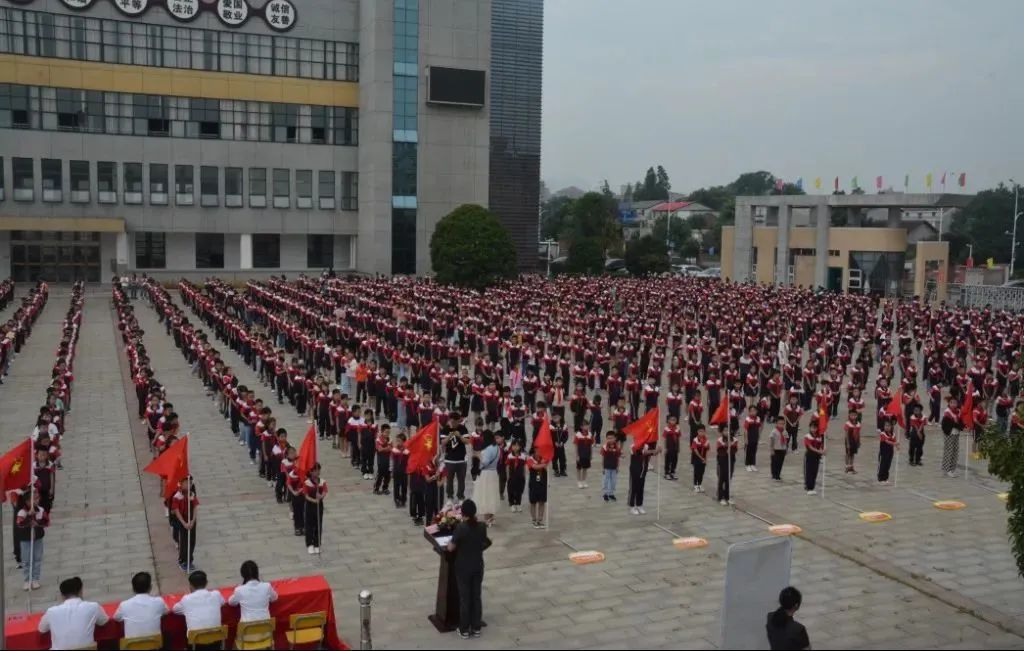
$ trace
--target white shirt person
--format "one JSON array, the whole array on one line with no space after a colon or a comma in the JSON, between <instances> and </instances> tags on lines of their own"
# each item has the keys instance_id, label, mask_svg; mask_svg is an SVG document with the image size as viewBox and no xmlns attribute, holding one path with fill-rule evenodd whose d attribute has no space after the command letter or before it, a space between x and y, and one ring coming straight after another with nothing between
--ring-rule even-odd
<instances>
[{"instance_id":1,"label":"white shirt person","mask_svg":"<svg viewBox=\"0 0 1024 651\"><path fill-rule=\"evenodd\" d=\"M243 563L241 567L242 585L238 586L228 600L228 605L241 607L240 621L246 622L270 619L269 604L277 600L278 596L276 592L270 584L259 580L258 567L255 562L248 560Z\"/></svg>"},{"instance_id":2,"label":"white shirt person","mask_svg":"<svg viewBox=\"0 0 1024 651\"><path fill-rule=\"evenodd\" d=\"M96 602L83 601L81 597L83 585L80 578L75 577L61 581L60 590L63 600L61 604L48 608L39 622L38 629L40 633L51 633L51 649L71 649L87 647L95 645L95 628L106 624L109 619L102 607Z\"/></svg>"}]
</instances>

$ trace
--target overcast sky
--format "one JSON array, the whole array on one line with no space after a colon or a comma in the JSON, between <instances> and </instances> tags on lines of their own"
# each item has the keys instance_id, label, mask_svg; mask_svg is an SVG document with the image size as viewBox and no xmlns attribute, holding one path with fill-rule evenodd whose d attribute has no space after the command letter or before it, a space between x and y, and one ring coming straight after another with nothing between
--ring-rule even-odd
<instances>
[{"instance_id":1,"label":"overcast sky","mask_svg":"<svg viewBox=\"0 0 1024 651\"><path fill-rule=\"evenodd\" d=\"M977 191L1011 176L1024 183L1024 0L774 0L768 1L608 0L546 0L545 18L542 176L552 191L571 184L588 190L607 178L614 187L639 178L649 165L664 164L676 192L732 181L740 172L765 169L794 182L800 176L809 191L818 175L827 189L836 175L845 187L856 174L862 187L873 190L877 174L902 189L904 174L911 174L911 190L923 190L925 173L967 172L968 191Z\"/></svg>"}]
</instances>

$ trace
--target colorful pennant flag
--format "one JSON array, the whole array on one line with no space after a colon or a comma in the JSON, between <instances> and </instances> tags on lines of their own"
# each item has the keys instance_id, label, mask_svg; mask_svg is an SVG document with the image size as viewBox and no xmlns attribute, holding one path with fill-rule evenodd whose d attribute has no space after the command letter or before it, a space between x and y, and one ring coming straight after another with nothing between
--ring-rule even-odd
<instances>
[{"instance_id":1,"label":"colorful pennant flag","mask_svg":"<svg viewBox=\"0 0 1024 651\"><path fill-rule=\"evenodd\" d=\"M659 408L655 408L648 412L638 420L623 428L623 433L633 437L632 450L640 450L645 444L658 441Z\"/></svg>"},{"instance_id":2,"label":"colorful pennant flag","mask_svg":"<svg viewBox=\"0 0 1024 651\"><path fill-rule=\"evenodd\" d=\"M906 173L905 178L904 185L905 191L909 189L909 185L910 175Z\"/></svg>"},{"instance_id":3,"label":"colorful pennant flag","mask_svg":"<svg viewBox=\"0 0 1024 651\"><path fill-rule=\"evenodd\" d=\"M414 436L407 441L405 446L409 453L409 457L407 461L407 473L411 475L417 472L436 457L438 444L437 440L438 430L438 422L436 417L430 424L419 428Z\"/></svg>"},{"instance_id":4,"label":"colorful pennant flag","mask_svg":"<svg viewBox=\"0 0 1024 651\"><path fill-rule=\"evenodd\" d=\"M928 189L931 189L933 185L933 176L930 172L926 174L925 180L925 184Z\"/></svg>"},{"instance_id":5,"label":"colorful pennant flag","mask_svg":"<svg viewBox=\"0 0 1024 651\"><path fill-rule=\"evenodd\" d=\"M23 442L15 446L0 458L0 502L5 502L8 491L23 489L29 485L32 472L32 439L26 438Z\"/></svg>"},{"instance_id":6,"label":"colorful pennant flag","mask_svg":"<svg viewBox=\"0 0 1024 651\"><path fill-rule=\"evenodd\" d=\"M164 499L170 499L178 489L180 481L189 476L189 436L184 436L144 468L144 472L157 475L164 479Z\"/></svg>"},{"instance_id":7,"label":"colorful pennant flag","mask_svg":"<svg viewBox=\"0 0 1024 651\"><path fill-rule=\"evenodd\" d=\"M852 189L858 189L859 187L858 181L858 177L854 176L852 180Z\"/></svg>"},{"instance_id":8,"label":"colorful pennant flag","mask_svg":"<svg viewBox=\"0 0 1024 651\"><path fill-rule=\"evenodd\" d=\"M834 180L834 191L837 192L839 191L839 178L837 175Z\"/></svg>"},{"instance_id":9,"label":"colorful pennant flag","mask_svg":"<svg viewBox=\"0 0 1024 651\"><path fill-rule=\"evenodd\" d=\"M533 444L539 454L542 461L548 463L554 459L554 449L553 440L548 419L545 417L543 420L538 432L534 439Z\"/></svg>"},{"instance_id":10,"label":"colorful pennant flag","mask_svg":"<svg viewBox=\"0 0 1024 651\"><path fill-rule=\"evenodd\" d=\"M801 176L800 178L798 178L795 184L797 188L798 189L802 191L803 189L803 181Z\"/></svg>"},{"instance_id":11,"label":"colorful pennant flag","mask_svg":"<svg viewBox=\"0 0 1024 651\"><path fill-rule=\"evenodd\" d=\"M959 176L958 180L958 184L961 188L965 187L966 183L966 173L962 172Z\"/></svg>"},{"instance_id":12,"label":"colorful pennant flag","mask_svg":"<svg viewBox=\"0 0 1024 651\"><path fill-rule=\"evenodd\" d=\"M880 175L876 177L876 188L877 190L881 190L883 185L883 177Z\"/></svg>"},{"instance_id":13,"label":"colorful pennant flag","mask_svg":"<svg viewBox=\"0 0 1024 651\"><path fill-rule=\"evenodd\" d=\"M822 186L822 181L821 177L817 177L815 180L814 185L815 189L820 190Z\"/></svg>"},{"instance_id":14,"label":"colorful pennant flag","mask_svg":"<svg viewBox=\"0 0 1024 651\"><path fill-rule=\"evenodd\" d=\"M776 190L781 192L783 190L784 184L783 180L780 178L775 180L775 188Z\"/></svg>"}]
</instances>

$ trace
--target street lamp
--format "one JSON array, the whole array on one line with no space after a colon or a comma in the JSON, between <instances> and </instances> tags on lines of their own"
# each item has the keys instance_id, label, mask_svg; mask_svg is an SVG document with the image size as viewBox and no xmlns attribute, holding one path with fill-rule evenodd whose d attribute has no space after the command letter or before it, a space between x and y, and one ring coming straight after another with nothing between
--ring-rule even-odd
<instances>
[{"instance_id":1,"label":"street lamp","mask_svg":"<svg viewBox=\"0 0 1024 651\"><path fill-rule=\"evenodd\" d=\"M1009 274L1009 279L1013 278L1015 267L1017 222L1022 213L1018 209L1018 203L1019 187L1013 179L1009 181L1013 184L1014 194L1013 225L1011 241L1011 256Z\"/></svg>"}]
</instances>

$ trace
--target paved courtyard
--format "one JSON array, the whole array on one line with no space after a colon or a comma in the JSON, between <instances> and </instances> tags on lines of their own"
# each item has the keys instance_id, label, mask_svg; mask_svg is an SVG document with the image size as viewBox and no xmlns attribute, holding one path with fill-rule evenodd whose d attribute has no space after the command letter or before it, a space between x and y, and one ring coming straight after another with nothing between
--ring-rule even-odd
<instances>
[{"instance_id":1,"label":"paved courtyard","mask_svg":"<svg viewBox=\"0 0 1024 651\"><path fill-rule=\"evenodd\" d=\"M897 486L879 487L873 482L875 439L866 436L856 477L841 474L841 420L832 423L825 497L803 494L801 454L788 458L782 485L771 483L762 446L762 473L738 473L733 486L737 507L727 508L689 490L689 465L681 463L681 481L660 484L661 520L656 522L656 479L648 479L648 516L630 516L624 503L626 480L620 476L618 504L603 503L596 471L589 490L578 490L572 477L553 481L550 532L531 529L526 515L501 514L492 535L496 545L488 552L483 604L488 625L483 638L469 642L437 634L425 618L432 611L438 561L404 511L396 510L389 497L377 497L336 450L321 449L329 488L322 556L314 559L292 533L288 509L279 506L182 357L146 302L134 302L154 369L192 438L192 466L202 501L196 561L216 585L234 583L241 560L256 559L266 579L322 573L333 587L341 637L357 647L359 639L357 592L365 588L374 592L373 631L377 648L432 648L453 644L476 648L716 648L727 549L730 544L767 535L768 522L800 524L805 534L794 540L793 581L806 596L799 618L808 626L814 648L1024 648L1024 582L1018 576L1006 541L1004 505L995 494L1004 489L974 460L967 479L943 479L938 468L941 433L930 427L923 468L909 468L902 459ZM148 460L144 432L132 414L134 395L125 398L125 365L106 290L89 292L75 369L75 393L52 527L47 532L42 591L32 594L33 611L54 603L58 580L77 573L85 579L88 598L111 601L128 596L131 572L155 570L161 592L185 589L159 500L157 479L137 473ZM7 448L29 432L46 384L69 295L57 289L0 392L0 446ZM309 424L286 405L279 406L237 355L220 346L242 381L273 407L297 445ZM8 613L30 607L8 551L5 558ZM566 558L573 549L603 551L604 563L576 567ZM708 538L708 548L680 552L671 545L677 534ZM858 519L859 510L890 512L892 521L872 525ZM940 511L931 504L936 499L960 499L968 506L962 511ZM3 536L10 541L9 509ZM714 471L704 483L712 490Z\"/></svg>"}]
</instances>

